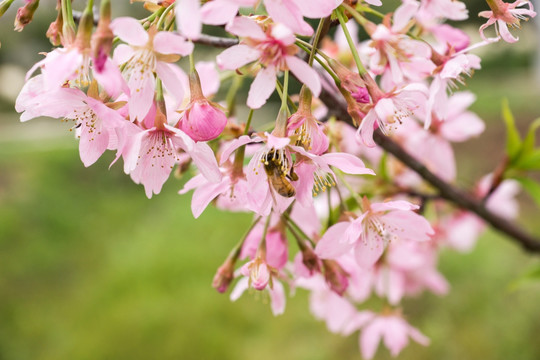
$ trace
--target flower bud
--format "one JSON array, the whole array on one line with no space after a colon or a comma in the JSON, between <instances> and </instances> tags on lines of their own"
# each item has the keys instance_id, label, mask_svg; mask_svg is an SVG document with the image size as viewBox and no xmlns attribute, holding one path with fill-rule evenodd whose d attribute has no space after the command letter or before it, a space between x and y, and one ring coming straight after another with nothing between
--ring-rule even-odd
<instances>
[{"instance_id":1,"label":"flower bud","mask_svg":"<svg viewBox=\"0 0 540 360\"><path fill-rule=\"evenodd\" d=\"M88 5L83 12L79 25L77 32L76 39L77 46L81 49L85 49L90 48L90 43L94 24L93 19L94 19L92 7L91 7L89 2Z\"/></svg>"},{"instance_id":2,"label":"flower bud","mask_svg":"<svg viewBox=\"0 0 540 360\"><path fill-rule=\"evenodd\" d=\"M223 131L227 123L227 118L223 111L219 109L217 105L211 102L203 95L199 77L194 69L190 74L189 78L190 80L191 100L184 113L179 123L178 127L196 141L208 141L217 138Z\"/></svg>"},{"instance_id":3,"label":"flower bud","mask_svg":"<svg viewBox=\"0 0 540 360\"><path fill-rule=\"evenodd\" d=\"M322 260L325 280L331 290L342 296L348 288L348 274L343 269L336 261L330 260Z\"/></svg>"},{"instance_id":4,"label":"flower bud","mask_svg":"<svg viewBox=\"0 0 540 360\"><path fill-rule=\"evenodd\" d=\"M114 35L109 26L111 21L111 6L109 0L101 1L100 17L96 32L92 35L91 43L94 63L98 72L102 71L105 65L106 60L111 51L113 44Z\"/></svg>"},{"instance_id":5,"label":"flower bud","mask_svg":"<svg viewBox=\"0 0 540 360\"><path fill-rule=\"evenodd\" d=\"M302 258L302 262L312 275L315 273L320 272L320 261L318 257L315 253L312 248L306 245L301 250Z\"/></svg>"},{"instance_id":6,"label":"flower bud","mask_svg":"<svg viewBox=\"0 0 540 360\"><path fill-rule=\"evenodd\" d=\"M212 285L218 292L223 293L225 292L232 281L234 277L234 262L232 258L227 258L225 262L218 269L213 279Z\"/></svg>"},{"instance_id":7,"label":"flower bud","mask_svg":"<svg viewBox=\"0 0 540 360\"><path fill-rule=\"evenodd\" d=\"M33 18L33 16L39 5L39 0L26 0L26 5L25 5L17 10L17 14L15 20L14 27L15 25L15 31L19 31L19 32L23 30L25 26L31 22Z\"/></svg>"},{"instance_id":8,"label":"flower bud","mask_svg":"<svg viewBox=\"0 0 540 360\"><path fill-rule=\"evenodd\" d=\"M47 38L48 38L52 45L56 46L60 46L62 43L62 38L63 20L62 13L60 10L57 17L55 21L51 23L46 33Z\"/></svg>"},{"instance_id":9,"label":"flower bud","mask_svg":"<svg viewBox=\"0 0 540 360\"><path fill-rule=\"evenodd\" d=\"M341 87L353 95L356 100L361 103L369 103L369 94L365 87L365 83L364 82L359 74L350 70L338 61L334 60L331 60L327 62L337 76L341 82Z\"/></svg>"}]
</instances>

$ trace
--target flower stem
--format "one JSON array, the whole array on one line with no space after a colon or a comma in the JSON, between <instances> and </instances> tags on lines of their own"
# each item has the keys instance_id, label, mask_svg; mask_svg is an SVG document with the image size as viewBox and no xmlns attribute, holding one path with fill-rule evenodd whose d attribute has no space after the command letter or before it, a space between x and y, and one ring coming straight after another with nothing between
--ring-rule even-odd
<instances>
[{"instance_id":1,"label":"flower stem","mask_svg":"<svg viewBox=\"0 0 540 360\"><path fill-rule=\"evenodd\" d=\"M174 8L175 4L174 3L170 5L169 5L161 14L157 24L157 29L159 30L164 23L169 12Z\"/></svg>"},{"instance_id":2,"label":"flower stem","mask_svg":"<svg viewBox=\"0 0 540 360\"><path fill-rule=\"evenodd\" d=\"M314 56L317 49L324 24L325 20L323 17L319 22L313 42L312 48L310 53L308 62L309 66L313 65Z\"/></svg>"},{"instance_id":3,"label":"flower stem","mask_svg":"<svg viewBox=\"0 0 540 360\"><path fill-rule=\"evenodd\" d=\"M75 22L73 17L73 13L71 4L71 0L62 0L62 9L63 27L62 31L64 37L69 43L73 41L75 37L75 31L76 27Z\"/></svg>"},{"instance_id":4,"label":"flower stem","mask_svg":"<svg viewBox=\"0 0 540 360\"><path fill-rule=\"evenodd\" d=\"M338 85L340 81L339 79L324 61L317 57L315 57L315 59L328 73L334 80ZM298 46L303 50L308 53L311 53L311 50L308 48L312 48L311 45L300 40L297 40L296 45ZM317 50L317 53L326 59L328 58L326 55L319 50Z\"/></svg>"},{"instance_id":5,"label":"flower stem","mask_svg":"<svg viewBox=\"0 0 540 360\"><path fill-rule=\"evenodd\" d=\"M345 36L356 64L360 75L367 73L367 71L364 66L360 59L358 52L352 38L346 25L347 20L345 18L342 8L335 9L335 11Z\"/></svg>"}]
</instances>

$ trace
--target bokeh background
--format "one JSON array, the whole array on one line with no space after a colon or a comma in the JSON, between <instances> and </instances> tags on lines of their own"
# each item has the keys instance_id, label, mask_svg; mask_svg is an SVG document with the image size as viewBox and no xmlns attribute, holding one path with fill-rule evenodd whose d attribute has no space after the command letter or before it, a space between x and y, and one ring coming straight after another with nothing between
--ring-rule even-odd
<instances>
[{"instance_id":1,"label":"bokeh background","mask_svg":"<svg viewBox=\"0 0 540 360\"><path fill-rule=\"evenodd\" d=\"M135 185L118 165L107 168L114 155L109 153L88 169L79 161L78 145L64 123L49 119L37 119L22 125L12 107L27 69L42 57L37 53L51 50L43 34L54 17L54 1L43 0L36 19L21 33L12 32L13 8L0 21L0 224L0 360L117 359L310 359L360 359L357 335L345 338L329 333L324 325L310 316L306 292L300 290L287 300L286 314L273 318L266 298L248 293L235 303L209 286L215 271L250 223L249 215L225 213L210 207L198 220L194 220L189 209L190 197L176 194L184 180L171 177L160 194L148 201L141 186ZM510 290L512 283L538 261L506 238L489 230L469 255L447 251L442 254L440 268L453 286L449 295L441 298L428 293L406 301L405 311L411 323L430 337L433 344L426 348L413 344L404 350L400 359L540 359L540 288L537 283ZM538 61L539 36L534 23L528 22L521 31L518 45L501 43L478 51L483 57L483 69L466 82L479 95L473 109L489 124L484 136L456 147L460 172L458 185L470 188L479 177L492 170L502 158L504 131L500 117L501 98L508 97L522 131L540 114L540 87ZM519 223L540 235L540 211L523 195ZM129 7L128 1L113 1L115 16L145 14L139 3ZM480 24L474 14L486 7L482 1L467 1L473 20L466 26L474 34ZM380 348L376 359L390 359L388 351ZM74 8L82 9L83 1L75 0Z\"/></svg>"}]
</instances>

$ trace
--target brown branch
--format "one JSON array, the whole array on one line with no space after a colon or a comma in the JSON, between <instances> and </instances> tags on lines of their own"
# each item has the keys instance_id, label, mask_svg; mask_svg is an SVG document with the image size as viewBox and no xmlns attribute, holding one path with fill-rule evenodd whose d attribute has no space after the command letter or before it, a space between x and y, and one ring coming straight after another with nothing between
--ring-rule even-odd
<instances>
[{"instance_id":1,"label":"brown branch","mask_svg":"<svg viewBox=\"0 0 540 360\"><path fill-rule=\"evenodd\" d=\"M487 209L482 202L464 191L448 183L433 173L423 164L414 158L403 149L400 145L390 138L384 135L377 129L374 134L374 141L383 149L394 156L408 167L419 175L439 192L440 196L459 207L472 212L484 220L496 229L505 234L518 243L527 251L540 253L540 240L529 234L515 224L495 214ZM351 124L352 120L348 114L346 105L337 94L323 90L320 99L324 102L329 109L329 113Z\"/></svg>"},{"instance_id":2,"label":"brown branch","mask_svg":"<svg viewBox=\"0 0 540 360\"><path fill-rule=\"evenodd\" d=\"M197 40L193 40L194 43L211 46L214 47L223 48L227 48L238 44L239 43L239 39L230 38L218 37L209 35L201 34Z\"/></svg>"}]
</instances>

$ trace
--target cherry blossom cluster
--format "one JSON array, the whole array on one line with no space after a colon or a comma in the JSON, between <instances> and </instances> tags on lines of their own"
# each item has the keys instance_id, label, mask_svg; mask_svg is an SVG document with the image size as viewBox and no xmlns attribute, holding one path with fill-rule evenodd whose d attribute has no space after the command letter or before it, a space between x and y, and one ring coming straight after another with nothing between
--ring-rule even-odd
<instances>
[{"instance_id":1,"label":"cherry blossom cluster","mask_svg":"<svg viewBox=\"0 0 540 360\"><path fill-rule=\"evenodd\" d=\"M358 331L361 354L367 359L373 358L381 340L395 357L411 340L426 346L430 340L408 322L401 300L428 291L441 296L448 292L449 285L437 268L439 252L447 248L469 251L485 226L476 215L451 206L433 192L418 174L375 145L374 132L390 137L435 174L449 183L457 179L453 145L481 134L486 124L469 109L476 95L458 87L481 66L481 59L471 51L497 41L515 42L519 39L508 29L536 15L530 1L487 0L486 10L478 14L488 20L479 30L481 42L472 43L469 35L453 25L470 17L464 2L453 0L403 0L390 14L379 13L380 0L188 0L144 1L149 16L140 20L129 17L112 18L110 0L101 0L98 22L93 0L87 0L85 11L74 17L71 0L57 0L58 15L46 34L55 48L31 68L15 105L23 121L43 116L68 120L79 141L80 158L86 167L96 162L108 150L116 151L115 159L136 184L142 184L148 198L159 193L175 167L177 172L191 177L180 191L181 195L193 191L191 206L194 217L199 217L211 202L221 210L253 213L253 223L217 271L212 285L221 293L234 284L230 297L234 301L245 292L265 292L269 298L272 312L277 315L285 311L286 295L299 287L310 292L310 310L316 318L325 321L330 332L348 335ZM509 180L496 185L490 174L478 182L474 196L486 199L487 208L508 219L517 216L517 185ZM196 44L202 43L228 46L211 61L195 63ZM16 30L22 30L32 19L40 0L27 0L16 14ZM325 94L337 95L347 107L347 116L336 116L331 102L323 101ZM275 93L281 98L281 106L271 119L261 120L271 110L259 111ZM203 26L224 29L228 37L218 38L202 34ZM236 109L245 104L250 111L246 119L240 118ZM367 309L364 303L371 298L380 299L378 308ZM0 1L0 16L7 10L14 0ZM182 57L190 58L187 71L177 64ZM243 80L251 82L247 96L240 91ZM494 37L484 34L494 24ZM301 85L298 95L292 91L293 85Z\"/></svg>"}]
</instances>

